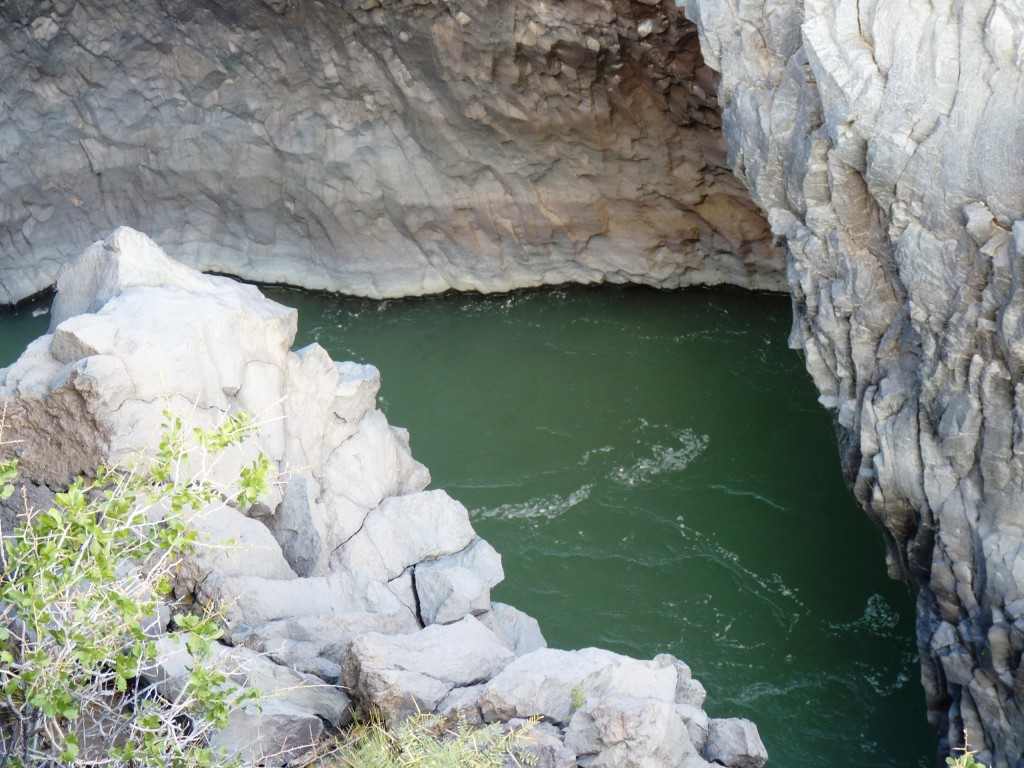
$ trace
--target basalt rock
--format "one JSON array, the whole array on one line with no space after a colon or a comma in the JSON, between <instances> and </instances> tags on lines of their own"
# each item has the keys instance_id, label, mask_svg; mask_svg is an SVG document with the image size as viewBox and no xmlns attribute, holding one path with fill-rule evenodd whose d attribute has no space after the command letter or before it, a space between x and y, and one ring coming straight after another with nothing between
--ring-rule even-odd
<instances>
[{"instance_id":1,"label":"basalt rock","mask_svg":"<svg viewBox=\"0 0 1024 768\"><path fill-rule=\"evenodd\" d=\"M246 0L224 3L213 0L24 0L0 5L0 167L0 304L16 301L52 285L58 270L80 247L124 223L152 234L178 260L207 271L371 297L434 293L452 288L491 291L558 282L640 282L665 287L719 282L777 291L785 286L784 256L770 244L767 224L729 168L719 128L715 73L703 64L694 28L670 0L596 0L489 2L482 0Z\"/></svg>"},{"instance_id":2,"label":"basalt rock","mask_svg":"<svg viewBox=\"0 0 1024 768\"><path fill-rule=\"evenodd\" d=\"M1020 554L1024 538L1024 295L1024 155L1020 151L1024 98L1020 51L1024 12L1019 5L992 1L935 3L827 0L745 2L687 1L687 14L698 23L705 58L721 75L720 98L730 162L768 216L775 236L786 244L795 317L791 343L803 352L824 404L835 413L846 477L856 496L887 534L891 571L918 583L918 637L931 720L959 747L965 727L982 763L999 768L1024 765L1024 561Z\"/></svg>"}]
</instances>

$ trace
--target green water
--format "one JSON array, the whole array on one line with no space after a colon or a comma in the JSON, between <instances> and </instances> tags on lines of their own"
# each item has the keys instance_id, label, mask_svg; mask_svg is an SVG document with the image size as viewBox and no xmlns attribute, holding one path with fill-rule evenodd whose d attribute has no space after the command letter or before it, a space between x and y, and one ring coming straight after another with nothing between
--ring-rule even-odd
<instances>
[{"instance_id":1,"label":"green water","mask_svg":"<svg viewBox=\"0 0 1024 768\"><path fill-rule=\"evenodd\" d=\"M299 347L316 339L335 358L371 362L382 371L381 404L392 423L410 428L414 455L431 469L434 487L442 487L469 507L475 526L502 554L507 578L492 596L534 614L552 646L570 648L598 645L645 659L665 650L688 662L709 691L706 708L712 716L746 716L756 721L776 767L933 766L936 740L927 722L915 650L912 595L886 576L881 538L841 483L834 431L798 355L785 346L791 318L788 299L733 291L664 293L649 290L571 288L493 297L467 296L399 302L344 301L289 291L269 291L274 299L300 309Z\"/></svg>"},{"instance_id":2,"label":"green water","mask_svg":"<svg viewBox=\"0 0 1024 768\"><path fill-rule=\"evenodd\" d=\"M431 469L434 481L468 506L478 531L503 553L506 579L493 595L538 617L550 645L567 648L597 645L646 659L665 650L688 662L709 691L706 708L711 716L746 716L756 721L775 767L786 768L924 767L933 765L935 738L927 725L915 651L912 598L906 587L886 579L881 539L841 485L832 428L797 354L787 349L789 300L734 291L662 293L647 290L570 288L493 297L469 296L399 302L348 301L277 289L266 293L300 310L299 346L318 340L334 358L373 362L382 372L381 404L392 423L410 428L414 455ZM47 323L30 309L0 316L0 366L10 361Z\"/></svg>"},{"instance_id":3,"label":"green water","mask_svg":"<svg viewBox=\"0 0 1024 768\"><path fill-rule=\"evenodd\" d=\"M28 344L47 331L49 322L49 307L53 298L47 298L25 304L16 309L0 309L0 367L6 366L18 358Z\"/></svg>"}]
</instances>

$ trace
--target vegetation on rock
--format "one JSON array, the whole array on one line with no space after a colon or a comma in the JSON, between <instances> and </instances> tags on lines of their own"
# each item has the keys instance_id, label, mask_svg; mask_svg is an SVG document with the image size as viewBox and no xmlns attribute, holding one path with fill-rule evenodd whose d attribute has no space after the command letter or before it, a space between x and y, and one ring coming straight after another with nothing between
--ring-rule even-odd
<instances>
[{"instance_id":1,"label":"vegetation on rock","mask_svg":"<svg viewBox=\"0 0 1024 768\"><path fill-rule=\"evenodd\" d=\"M493 724L474 729L461 714L448 717L420 713L408 718L394 728L388 729L380 721L357 722L335 743L333 749L320 762L321 768L497 768L530 766L536 762L536 757L524 749L530 740L529 729L535 724L530 720L521 728Z\"/></svg>"},{"instance_id":2,"label":"vegetation on rock","mask_svg":"<svg viewBox=\"0 0 1024 768\"><path fill-rule=\"evenodd\" d=\"M190 441L180 418L165 412L166 422L157 453L118 468L100 467L92 479L77 479L46 511L25 507L17 529L5 531L0 558L0 768L62 765L151 766L182 768L225 763L225 757L210 746L210 735L226 725L231 710L258 697L258 691L238 689L213 663L211 650L222 632L210 610L172 598L172 576L198 542L189 521L202 510L222 503L251 503L266 490L270 462L262 455L240 471L231 500L206 477L211 460L230 446L236 445L255 429L251 419L241 414L226 419L218 428L193 430ZM156 648L160 639L172 638L186 647L193 660L188 675L172 686L161 674ZM15 489L17 459L0 462L0 498L10 499Z\"/></svg>"}]
</instances>

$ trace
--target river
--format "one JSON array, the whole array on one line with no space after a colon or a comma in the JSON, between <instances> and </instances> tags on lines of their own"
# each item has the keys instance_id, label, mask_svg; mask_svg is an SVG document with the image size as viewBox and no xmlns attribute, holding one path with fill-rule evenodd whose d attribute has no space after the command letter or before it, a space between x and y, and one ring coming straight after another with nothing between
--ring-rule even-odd
<instances>
[{"instance_id":1,"label":"river","mask_svg":"<svg viewBox=\"0 0 1024 768\"><path fill-rule=\"evenodd\" d=\"M434 482L468 506L475 528L502 553L507 578L492 595L537 617L550 646L573 648L596 645L643 658L667 651L686 661L709 691L706 708L711 716L744 716L756 721L775 766L782 768L930 767L937 740L927 723L915 649L913 598L906 586L887 579L881 537L843 487L832 425L797 354L786 347L790 314L788 298L729 290L662 292L645 289L571 287L493 296L470 295L405 301L343 300L277 288L265 292L300 311L299 347L316 340L335 358L371 362L382 371L381 405L392 423L409 428L414 455L430 468ZM0 316L0 366L46 328L45 303Z\"/></svg>"}]
</instances>

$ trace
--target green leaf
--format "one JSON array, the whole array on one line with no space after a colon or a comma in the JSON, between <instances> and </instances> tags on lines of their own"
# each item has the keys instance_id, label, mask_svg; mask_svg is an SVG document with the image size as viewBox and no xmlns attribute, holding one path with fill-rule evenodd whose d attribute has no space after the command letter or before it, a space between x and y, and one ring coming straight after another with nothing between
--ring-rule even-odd
<instances>
[{"instance_id":1,"label":"green leaf","mask_svg":"<svg viewBox=\"0 0 1024 768\"><path fill-rule=\"evenodd\" d=\"M64 762L69 763L74 762L79 755L80 749L77 739L74 733L69 733L65 738L61 758Z\"/></svg>"}]
</instances>

